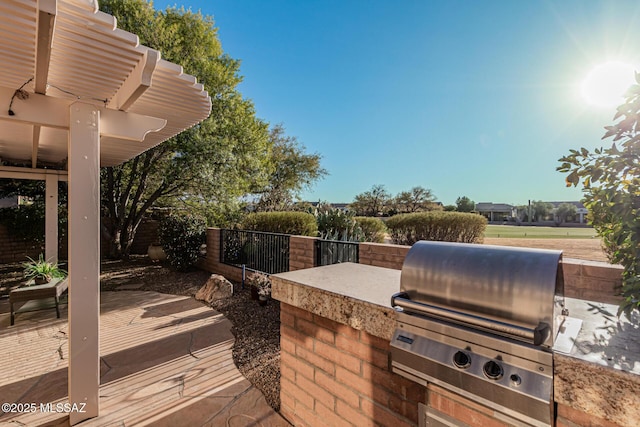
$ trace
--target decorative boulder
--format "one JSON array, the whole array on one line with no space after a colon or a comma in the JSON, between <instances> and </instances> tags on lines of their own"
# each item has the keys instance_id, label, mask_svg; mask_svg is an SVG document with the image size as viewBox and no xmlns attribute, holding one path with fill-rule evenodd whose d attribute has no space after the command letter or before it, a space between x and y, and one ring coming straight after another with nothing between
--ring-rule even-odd
<instances>
[{"instance_id":1,"label":"decorative boulder","mask_svg":"<svg viewBox=\"0 0 640 427\"><path fill-rule=\"evenodd\" d=\"M229 297L233 295L233 285L223 275L212 274L203 287L199 289L195 295L195 299L204 301L210 303L216 300Z\"/></svg>"}]
</instances>

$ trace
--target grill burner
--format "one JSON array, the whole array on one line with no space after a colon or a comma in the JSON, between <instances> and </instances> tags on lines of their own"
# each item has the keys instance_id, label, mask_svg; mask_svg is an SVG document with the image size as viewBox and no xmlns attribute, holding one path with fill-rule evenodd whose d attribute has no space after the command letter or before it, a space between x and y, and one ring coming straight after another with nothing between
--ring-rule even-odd
<instances>
[{"instance_id":1,"label":"grill burner","mask_svg":"<svg viewBox=\"0 0 640 427\"><path fill-rule=\"evenodd\" d=\"M496 246L421 241L415 244L406 256L401 275L401 292L393 296L391 304L398 310L397 327L391 341L392 371L423 384L433 383L494 409L496 417L514 425L535 426L548 426L554 423L553 398L553 342L565 316L562 277L560 269L561 252ZM457 425L443 423L440 418L434 425Z\"/></svg>"}]
</instances>

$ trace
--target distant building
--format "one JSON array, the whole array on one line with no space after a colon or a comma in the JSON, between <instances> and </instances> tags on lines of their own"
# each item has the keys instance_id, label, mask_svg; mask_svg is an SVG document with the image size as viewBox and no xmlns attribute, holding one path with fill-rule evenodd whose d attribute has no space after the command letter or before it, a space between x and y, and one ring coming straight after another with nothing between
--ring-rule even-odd
<instances>
[{"instance_id":1,"label":"distant building","mask_svg":"<svg viewBox=\"0 0 640 427\"><path fill-rule=\"evenodd\" d=\"M547 202L553 205L553 213L555 219L555 213L558 207L562 204L570 204L576 207L576 222L581 224L586 223L586 216L588 211L582 202L576 201L560 201L558 202Z\"/></svg>"},{"instance_id":2,"label":"distant building","mask_svg":"<svg viewBox=\"0 0 640 427\"><path fill-rule=\"evenodd\" d=\"M487 220L491 222L496 221L507 221L517 216L517 210L515 206L508 204L502 203L482 202L475 205L475 211L479 214L484 216Z\"/></svg>"},{"instance_id":3,"label":"distant building","mask_svg":"<svg viewBox=\"0 0 640 427\"><path fill-rule=\"evenodd\" d=\"M516 207L510 204L500 203L485 202L481 203L477 203L475 210L478 213L486 217L489 222L512 221L518 219L520 213ZM569 222L584 224L586 223L586 216L588 212L582 202L576 201L556 201L552 202L546 202L553 206L549 216L540 220L557 220L556 211L561 204L570 204L576 206L576 213L575 218L569 218Z\"/></svg>"}]
</instances>

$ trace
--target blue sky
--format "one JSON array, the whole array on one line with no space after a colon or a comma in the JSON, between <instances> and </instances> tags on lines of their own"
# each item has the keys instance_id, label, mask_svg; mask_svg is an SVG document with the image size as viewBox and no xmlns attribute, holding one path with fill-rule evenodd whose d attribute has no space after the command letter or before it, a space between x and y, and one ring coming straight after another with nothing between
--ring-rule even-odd
<instances>
[{"instance_id":1,"label":"blue sky","mask_svg":"<svg viewBox=\"0 0 640 427\"><path fill-rule=\"evenodd\" d=\"M272 124L283 123L289 135L296 136L310 152L320 152L329 175L303 194L303 199L350 203L356 195L382 183L392 195L418 185L431 189L439 201L452 205L460 195L474 200L524 204L529 200L579 200L582 191L564 186L564 176L556 171L557 159L573 148L602 146L603 126L610 124L615 109L589 106L580 94L580 83L595 65L616 59L640 67L640 1L505 1L253 0L184 0L180 2L154 1L156 9L176 4L214 17L224 51L242 62L240 92L255 103L258 116Z\"/></svg>"}]
</instances>

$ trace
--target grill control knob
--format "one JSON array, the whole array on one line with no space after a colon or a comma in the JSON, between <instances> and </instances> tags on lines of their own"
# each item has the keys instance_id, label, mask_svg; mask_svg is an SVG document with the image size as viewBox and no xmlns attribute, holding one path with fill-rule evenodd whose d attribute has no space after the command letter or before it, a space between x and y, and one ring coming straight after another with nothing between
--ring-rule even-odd
<instances>
[{"instance_id":1,"label":"grill control knob","mask_svg":"<svg viewBox=\"0 0 640 427\"><path fill-rule=\"evenodd\" d=\"M501 365L494 361L487 361L483 367L483 371L486 377L493 380L498 380L502 377L504 373L503 369Z\"/></svg>"},{"instance_id":2,"label":"grill control knob","mask_svg":"<svg viewBox=\"0 0 640 427\"><path fill-rule=\"evenodd\" d=\"M461 351L457 351L453 356L453 362L456 367L463 369L465 369L469 367L471 363L471 359L469 355Z\"/></svg>"}]
</instances>

